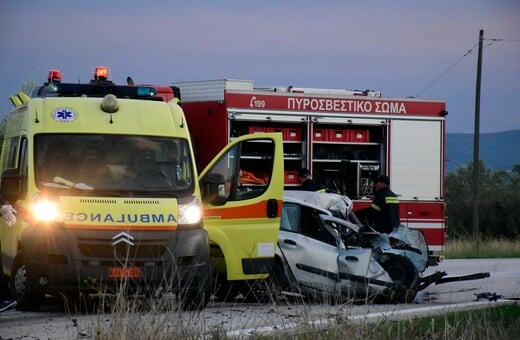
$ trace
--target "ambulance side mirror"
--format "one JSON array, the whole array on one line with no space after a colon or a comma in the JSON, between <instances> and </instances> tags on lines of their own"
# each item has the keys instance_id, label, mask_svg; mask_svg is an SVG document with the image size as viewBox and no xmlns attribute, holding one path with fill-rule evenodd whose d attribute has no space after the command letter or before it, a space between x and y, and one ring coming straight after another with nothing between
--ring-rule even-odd
<instances>
[{"instance_id":1,"label":"ambulance side mirror","mask_svg":"<svg viewBox=\"0 0 520 340\"><path fill-rule=\"evenodd\" d=\"M218 173L210 173L209 175L205 176L201 182L202 200L215 206L219 206L223 205L227 202L225 186L225 180L223 175Z\"/></svg>"},{"instance_id":2,"label":"ambulance side mirror","mask_svg":"<svg viewBox=\"0 0 520 340\"><path fill-rule=\"evenodd\" d=\"M11 168L3 171L1 176L0 187L0 192L5 200L12 203L16 201L19 197L21 193L21 177L17 168Z\"/></svg>"}]
</instances>

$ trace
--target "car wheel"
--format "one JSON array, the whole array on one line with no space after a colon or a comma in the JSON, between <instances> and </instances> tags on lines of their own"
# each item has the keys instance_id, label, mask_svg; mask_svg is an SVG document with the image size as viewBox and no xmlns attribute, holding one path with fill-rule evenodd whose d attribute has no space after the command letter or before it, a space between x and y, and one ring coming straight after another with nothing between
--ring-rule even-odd
<instances>
[{"instance_id":1,"label":"car wheel","mask_svg":"<svg viewBox=\"0 0 520 340\"><path fill-rule=\"evenodd\" d=\"M417 293L417 284L419 280L419 274L417 269L413 263L403 256L395 255L384 256L384 261L380 263L381 265L387 272L394 282L395 285L388 299L389 302L396 303L408 303L413 301Z\"/></svg>"},{"instance_id":2,"label":"car wheel","mask_svg":"<svg viewBox=\"0 0 520 340\"><path fill-rule=\"evenodd\" d=\"M11 273L11 293L13 297L17 302L17 310L39 310L44 301L44 293L42 292L32 290L27 281L27 270L25 265L23 262L23 258L21 254L18 254L15 258Z\"/></svg>"}]
</instances>

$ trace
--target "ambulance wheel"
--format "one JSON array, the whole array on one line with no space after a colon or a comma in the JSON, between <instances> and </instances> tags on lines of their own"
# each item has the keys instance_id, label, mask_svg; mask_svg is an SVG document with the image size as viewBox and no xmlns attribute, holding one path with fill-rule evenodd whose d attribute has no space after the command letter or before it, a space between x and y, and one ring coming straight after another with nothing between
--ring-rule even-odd
<instances>
[{"instance_id":1,"label":"ambulance wheel","mask_svg":"<svg viewBox=\"0 0 520 340\"><path fill-rule=\"evenodd\" d=\"M12 297L17 301L17 310L39 310L44 301L44 293L42 292L32 291L27 282L27 270L23 258L23 254L19 253L15 257L11 273L12 273L10 285Z\"/></svg>"},{"instance_id":2,"label":"ambulance wheel","mask_svg":"<svg viewBox=\"0 0 520 340\"><path fill-rule=\"evenodd\" d=\"M395 285L390 295L387 300L391 303L411 303L417 294L417 285L419 281L419 274L415 265L405 257L397 255L387 255L381 265L387 272L394 282Z\"/></svg>"}]
</instances>

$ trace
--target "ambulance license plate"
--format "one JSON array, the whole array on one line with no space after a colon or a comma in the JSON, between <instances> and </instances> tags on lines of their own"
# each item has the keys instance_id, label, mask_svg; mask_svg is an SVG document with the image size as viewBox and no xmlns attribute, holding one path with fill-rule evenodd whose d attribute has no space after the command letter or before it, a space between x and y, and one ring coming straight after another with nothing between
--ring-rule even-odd
<instances>
[{"instance_id":1,"label":"ambulance license plate","mask_svg":"<svg viewBox=\"0 0 520 340\"><path fill-rule=\"evenodd\" d=\"M136 267L109 267L108 272L108 277L111 278L137 278L141 277L141 272L140 268Z\"/></svg>"}]
</instances>

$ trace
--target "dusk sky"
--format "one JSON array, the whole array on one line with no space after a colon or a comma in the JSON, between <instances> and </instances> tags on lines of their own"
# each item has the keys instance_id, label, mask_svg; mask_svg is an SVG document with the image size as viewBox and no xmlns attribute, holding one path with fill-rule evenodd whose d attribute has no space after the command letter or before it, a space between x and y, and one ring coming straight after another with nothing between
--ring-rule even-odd
<instances>
[{"instance_id":1,"label":"dusk sky","mask_svg":"<svg viewBox=\"0 0 520 340\"><path fill-rule=\"evenodd\" d=\"M514 0L360 1L271 1L135 1L131 0L45 1L1 0L0 8L0 114L5 115L12 108L8 98L20 89L22 82L44 83L49 69L56 68L62 70L66 82L88 81L95 66L110 66L112 81L124 84L129 74L138 83L169 84L180 81L220 79L245 79L254 81L255 86L286 86L322 88L367 89L381 91L384 96L433 98L444 99L447 104L447 132L473 132L479 30L484 29L481 99L481 119L480 132L484 133L520 129L520 0Z\"/></svg>"}]
</instances>

